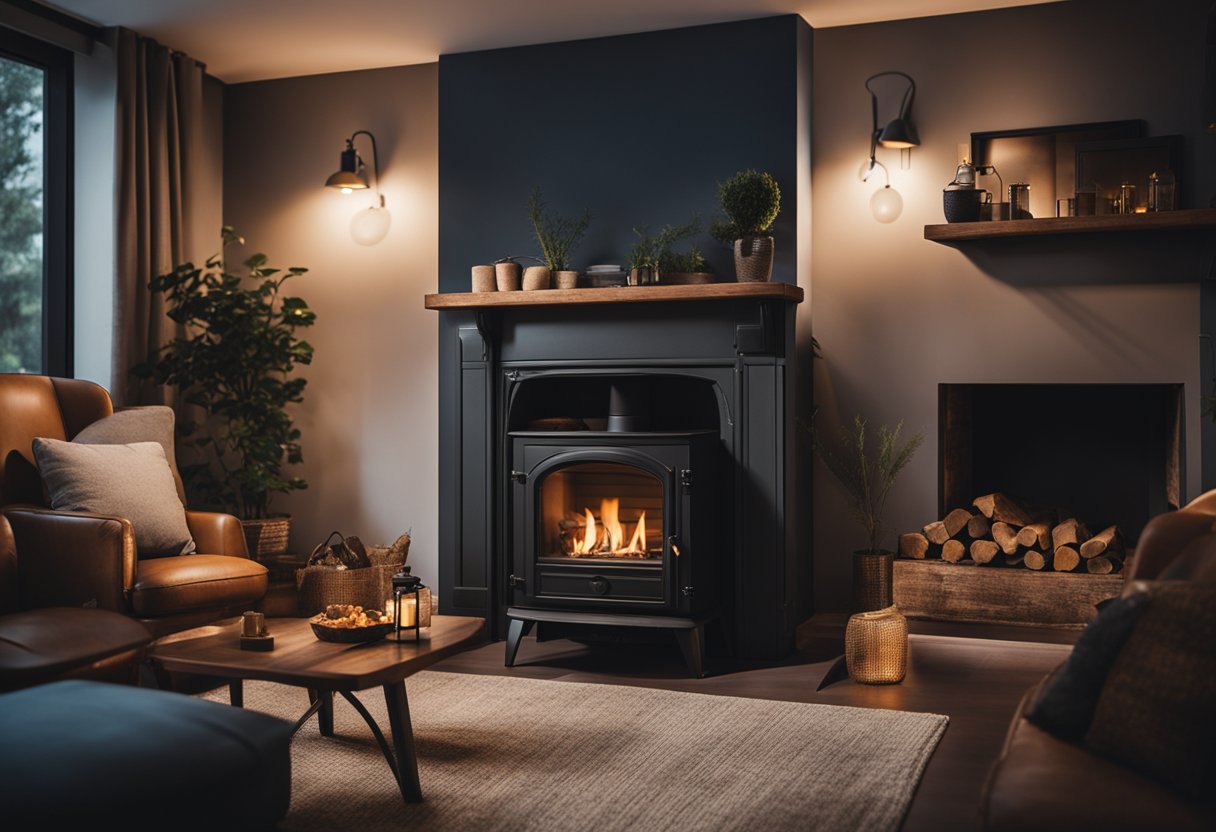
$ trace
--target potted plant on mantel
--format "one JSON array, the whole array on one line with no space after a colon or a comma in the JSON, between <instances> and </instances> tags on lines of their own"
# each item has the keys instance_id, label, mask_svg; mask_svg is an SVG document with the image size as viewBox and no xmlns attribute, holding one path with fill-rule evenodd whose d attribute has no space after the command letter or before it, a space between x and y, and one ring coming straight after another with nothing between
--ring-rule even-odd
<instances>
[{"instance_id":1,"label":"potted plant on mantel","mask_svg":"<svg viewBox=\"0 0 1216 832\"><path fill-rule=\"evenodd\" d=\"M165 296L168 317L184 327L186 333L164 345L148 361L133 368L134 374L177 389L180 400L201 410L201 424L186 419L178 423L183 447L194 451L198 460L181 468L191 502L222 509L242 519L251 556L286 552L291 517L271 514L272 495L307 488L304 479L283 473L284 466L302 463L300 434L285 406L301 402L307 380L292 375L298 365L311 363L313 347L297 337L296 330L314 324L315 315L302 298L282 294L287 281L308 271L297 266L284 270L268 267L266 254L256 253L244 262L248 275L231 273L222 253L209 259L201 269L188 262L150 281L150 289ZM245 242L228 226L222 229L223 246Z\"/></svg>"},{"instance_id":2,"label":"potted plant on mantel","mask_svg":"<svg viewBox=\"0 0 1216 832\"><path fill-rule=\"evenodd\" d=\"M709 232L718 240L733 247L736 269L736 277L739 282L768 282L771 278L774 250L774 240L768 233L780 210L780 191L776 182L770 174L748 169L737 173L719 186L719 196L722 209L727 218L727 222L714 222Z\"/></svg>"},{"instance_id":3,"label":"potted plant on mantel","mask_svg":"<svg viewBox=\"0 0 1216 832\"><path fill-rule=\"evenodd\" d=\"M812 433L815 453L840 483L847 494L855 517L866 532L868 547L854 552L853 567L853 612L864 612L892 605L892 579L894 552L882 547L885 503L897 476L911 459L923 440L923 434L917 433L901 446L899 442L903 422L891 429L884 425L878 427L875 446L868 446L868 425L862 417L855 416L851 426L841 426L836 444L824 444L817 430Z\"/></svg>"},{"instance_id":4,"label":"potted plant on mantel","mask_svg":"<svg viewBox=\"0 0 1216 832\"><path fill-rule=\"evenodd\" d=\"M546 213L540 190L538 186L534 190L529 203L529 215L537 241L541 247L544 260L557 288L576 288L578 272L570 269L570 251L590 226L591 214L588 208L577 220Z\"/></svg>"}]
</instances>

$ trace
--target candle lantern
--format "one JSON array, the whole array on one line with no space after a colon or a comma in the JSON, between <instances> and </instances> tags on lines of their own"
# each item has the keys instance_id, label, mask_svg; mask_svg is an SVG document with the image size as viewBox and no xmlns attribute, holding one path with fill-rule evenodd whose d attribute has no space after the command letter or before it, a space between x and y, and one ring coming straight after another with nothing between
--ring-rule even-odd
<instances>
[{"instance_id":1,"label":"candle lantern","mask_svg":"<svg viewBox=\"0 0 1216 832\"><path fill-rule=\"evenodd\" d=\"M422 584L421 578L412 575L409 566L403 566L402 571L392 576L394 632L397 642L403 641L402 631L413 631L413 641L421 641L429 630L431 622L431 606L430 589Z\"/></svg>"}]
</instances>

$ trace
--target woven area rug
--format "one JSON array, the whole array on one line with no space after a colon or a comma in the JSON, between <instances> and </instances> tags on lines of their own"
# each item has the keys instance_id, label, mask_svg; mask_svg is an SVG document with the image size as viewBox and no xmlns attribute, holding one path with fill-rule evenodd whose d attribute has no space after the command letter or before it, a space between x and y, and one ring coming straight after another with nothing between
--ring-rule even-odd
<instances>
[{"instance_id":1,"label":"woven area rug","mask_svg":"<svg viewBox=\"0 0 1216 832\"><path fill-rule=\"evenodd\" d=\"M946 716L685 693L643 688L427 671L406 679L425 803L405 805L369 729L349 704L335 697L335 738L321 738L313 718L293 740L293 798L282 830L598 830L873 830L898 830L925 766L947 726ZM303 689L254 681L245 685L245 706L294 721L308 706ZM358 694L386 732L389 725L380 689ZM206 695L226 702L226 688Z\"/></svg>"}]
</instances>

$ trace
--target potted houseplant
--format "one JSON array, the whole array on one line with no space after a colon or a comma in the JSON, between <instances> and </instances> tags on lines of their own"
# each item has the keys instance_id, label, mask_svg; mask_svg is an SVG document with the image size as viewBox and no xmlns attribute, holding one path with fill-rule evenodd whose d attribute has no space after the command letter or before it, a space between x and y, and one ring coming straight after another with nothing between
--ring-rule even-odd
<instances>
[{"instance_id":1,"label":"potted houseplant","mask_svg":"<svg viewBox=\"0 0 1216 832\"><path fill-rule=\"evenodd\" d=\"M660 282L664 261L670 261L673 256L672 248L676 241L696 233L699 224L695 220L691 223L679 226L665 225L652 237L648 226L635 227L633 231L638 238L631 250L627 263L629 274L628 281L630 285L646 285Z\"/></svg>"},{"instance_id":2,"label":"potted houseplant","mask_svg":"<svg viewBox=\"0 0 1216 832\"><path fill-rule=\"evenodd\" d=\"M875 432L875 442L870 443L867 421L856 415L851 425L840 427L836 443L825 443L817 430L812 432L815 453L840 483L848 497L854 516L865 531L867 547L854 552L853 573L854 612L864 612L889 606L892 602L892 577L894 553L883 547L883 516L886 500L897 476L911 459L923 440L919 432L900 445L902 421L892 429L882 424Z\"/></svg>"},{"instance_id":3,"label":"potted houseplant","mask_svg":"<svg viewBox=\"0 0 1216 832\"><path fill-rule=\"evenodd\" d=\"M539 187L534 189L529 204L529 216L537 241L541 247L544 261L552 276L557 288L575 288L578 272L570 269L570 250L586 231L591 221L590 211L586 210L576 219L553 215L546 211Z\"/></svg>"},{"instance_id":4,"label":"potted houseplant","mask_svg":"<svg viewBox=\"0 0 1216 832\"><path fill-rule=\"evenodd\" d=\"M300 435L286 406L301 402L307 379L292 376L298 365L311 363L314 348L297 336L297 329L313 325L316 317L303 299L283 293L286 282L307 272L298 266L284 270L268 267L266 254L256 253L243 262L248 274L230 272L222 251L200 268L187 262L150 281L150 289L165 296L168 317L184 327L185 334L169 342L131 372L177 389L181 401L199 409L202 423L184 420L178 425L183 447L193 451L197 459L181 469L192 501L226 510L242 519L252 555L286 551L289 517L271 515L272 496L306 488L304 479L284 473L284 467L302 462ZM222 229L223 246L245 243L229 226Z\"/></svg>"},{"instance_id":5,"label":"potted houseplant","mask_svg":"<svg viewBox=\"0 0 1216 832\"><path fill-rule=\"evenodd\" d=\"M780 191L776 182L770 174L748 169L737 173L719 186L719 199L727 221L713 223L711 233L716 239L733 247L736 267L736 277L739 282L763 282L771 279L774 248L773 238L767 235L780 210Z\"/></svg>"},{"instance_id":6,"label":"potted houseplant","mask_svg":"<svg viewBox=\"0 0 1216 832\"><path fill-rule=\"evenodd\" d=\"M662 282L669 284L702 284L714 282L714 275L703 253L694 242L688 250L679 252L673 250L675 243L680 239L694 235L700 230L700 222L695 218L692 223L674 228L669 227L670 235L662 241L664 244L660 253L658 267Z\"/></svg>"}]
</instances>

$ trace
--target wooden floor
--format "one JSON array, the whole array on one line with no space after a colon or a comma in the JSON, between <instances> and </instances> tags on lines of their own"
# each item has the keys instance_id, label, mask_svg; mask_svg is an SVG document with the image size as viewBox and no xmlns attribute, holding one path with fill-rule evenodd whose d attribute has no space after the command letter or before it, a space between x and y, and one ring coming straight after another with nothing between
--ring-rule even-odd
<instances>
[{"instance_id":1,"label":"wooden floor","mask_svg":"<svg viewBox=\"0 0 1216 832\"><path fill-rule=\"evenodd\" d=\"M676 646L603 644L589 646L565 639L538 643L529 636L521 645L516 668L503 667L504 643L488 643L435 665L435 670L647 687L720 695L937 713L950 716L950 724L927 769L902 828L908 832L976 829L980 790L1002 744L1007 726L1023 693L1067 656L1070 646L1050 641L1072 642L1076 634L968 628L964 625L935 625L911 636L909 672L903 684L892 686L863 686L844 679L816 693L816 688L843 647L839 639L824 635L804 641L804 647L780 663L742 667L718 666L716 674L704 679L688 679ZM1011 636L1036 638L1038 642L1003 640Z\"/></svg>"}]
</instances>

